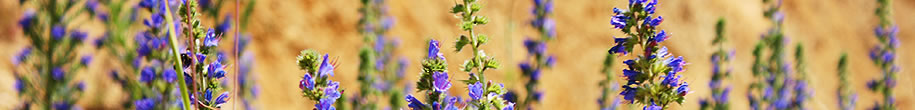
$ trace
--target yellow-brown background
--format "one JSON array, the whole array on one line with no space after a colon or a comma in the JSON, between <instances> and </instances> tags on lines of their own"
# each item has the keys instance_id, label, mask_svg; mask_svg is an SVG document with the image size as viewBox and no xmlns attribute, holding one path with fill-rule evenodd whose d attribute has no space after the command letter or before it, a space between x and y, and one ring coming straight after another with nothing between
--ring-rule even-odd
<instances>
[{"instance_id":1,"label":"yellow-brown background","mask_svg":"<svg viewBox=\"0 0 915 110\"><path fill-rule=\"evenodd\" d=\"M312 102L302 98L296 85L302 73L294 65L294 58L302 49L313 49L339 57L341 64L332 80L342 81L343 88L349 91L356 90L357 52L363 44L355 26L360 16L357 10L359 4L357 0L258 0L249 29L254 37L251 47L258 57L254 75L262 89L261 96L254 102L264 109L309 109L313 107ZM872 106L879 96L866 90L865 82L879 76L879 72L867 57L868 49L877 43L872 31L877 22L873 12L876 6L875 0L785 0L783 10L787 16L785 23L785 32L790 37L791 45L802 42L807 48L808 71L810 75L811 86L816 92L810 102L811 109L824 110L837 109L835 92L837 79L835 66L840 52L849 52L852 83L859 96L857 110ZM665 21L660 27L674 34L671 39L664 43L676 55L682 55L689 62L684 79L692 84L693 93L687 96L686 104L673 109L697 109L697 99L709 96L707 84L710 74L708 56L714 50L710 44L713 37L714 23L721 16L728 20L726 33L737 52L736 59L733 63L735 73L727 82L735 88L731 95L732 108L747 109L746 90L752 76L749 71L752 47L769 25L762 15L763 6L759 0L661 0L657 14L665 17ZM602 79L598 71L607 49L611 47L612 37L622 35L608 24L612 8L624 6L627 0L556 0L554 17L557 23L558 39L550 43L548 52L558 56L557 66L544 74L542 84L545 95L541 109L598 109L595 102L600 93L596 82ZM390 35L400 37L402 44L399 53L410 60L406 79L415 82L419 69L419 59L423 57L425 49L425 41L431 38L448 42L452 42L461 32L456 25L459 21L446 11L457 0L388 0L390 14L397 19ZM521 41L526 37L538 34L526 23L533 17L529 13L532 3L528 0L482 0L484 6L482 14L491 18L490 24L476 28L482 33L491 36L491 42L484 46L486 53L499 59L503 67L485 75L514 89L522 88L516 65L525 55ZM0 31L0 70L0 101L0 109L10 109L18 99L12 87L13 79L9 59L27 44L16 23L24 10L15 0L0 1ZM902 67L896 92L898 104L901 109L913 109L913 76L910 71L915 60L909 48L915 47L912 37L915 22L910 21L915 1L909 0L896 0L893 9L894 18L900 29L899 38L902 43L898 55L898 64ZM118 107L113 103L121 101L121 92L106 75L107 65L114 65L110 60L95 62L93 67L77 76L88 81L88 95L78 104L90 108L109 108ZM456 71L462 60L468 58L469 54L444 51L445 55L449 60L452 80L466 79L468 74ZM466 97L465 85L455 82L450 94ZM86 28L95 28L90 33L94 38L103 32L98 22L87 23ZM452 43L443 43L443 48L454 47ZM100 54L95 59L105 59L109 55ZM231 40L222 44L231 46Z\"/></svg>"}]
</instances>

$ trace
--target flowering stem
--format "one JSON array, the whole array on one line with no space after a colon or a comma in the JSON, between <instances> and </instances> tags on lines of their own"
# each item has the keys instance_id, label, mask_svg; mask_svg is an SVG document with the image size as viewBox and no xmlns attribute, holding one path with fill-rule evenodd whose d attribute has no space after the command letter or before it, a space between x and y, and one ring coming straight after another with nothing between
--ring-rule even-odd
<instances>
[{"instance_id":1,"label":"flowering stem","mask_svg":"<svg viewBox=\"0 0 915 110\"><path fill-rule=\"evenodd\" d=\"M174 65L177 71L178 75L178 81L181 94L182 101L184 110L190 110L190 101L188 95L187 89L187 85L185 83L184 72L184 68L181 66L183 65L181 61L179 49L177 45L178 41L176 35L175 27L173 25L173 19L171 15L170 7L169 6L165 6L166 12L165 16L167 25L166 26L168 30L169 39L170 45L172 49L172 55L175 60L175 65ZM167 4L167 0L162 0L163 4Z\"/></svg>"}]
</instances>

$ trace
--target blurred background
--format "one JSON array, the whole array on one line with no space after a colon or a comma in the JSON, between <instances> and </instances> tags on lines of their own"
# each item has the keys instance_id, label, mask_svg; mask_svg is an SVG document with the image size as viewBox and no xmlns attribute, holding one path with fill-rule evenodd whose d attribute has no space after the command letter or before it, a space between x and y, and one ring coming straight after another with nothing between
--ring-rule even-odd
<instances>
[{"instance_id":1,"label":"blurred background","mask_svg":"<svg viewBox=\"0 0 915 110\"><path fill-rule=\"evenodd\" d=\"M253 77L260 87L260 95L253 103L260 109L311 109L314 103L303 97L297 83L303 74L295 64L295 57L302 49L312 49L338 57L340 63L332 80L340 81L345 94L353 94L358 88L356 81L359 61L358 53L363 43L357 28L360 15L357 10L361 5L358 0L257 0L247 32L253 36L249 50L254 52L256 59ZM867 90L866 82L882 75L868 57L869 48L878 43L872 29L877 26L877 18L874 14L876 0L785 0L782 9L786 16L784 31L789 37L791 45L802 43L806 48L810 86L815 93L810 102L811 110L837 110L836 93L838 79L836 67L841 52L849 53L851 85L858 93L857 109L869 108L880 99L878 95ZM733 109L748 109L746 95L748 86L751 81L752 49L762 33L771 26L762 13L765 8L760 0L661 0L657 14L666 18L660 28L674 35L664 44L674 55L683 56L688 63L684 75L686 81L694 85L684 105L674 105L671 109L698 109L698 99L710 96L708 84L711 74L709 57L715 49L710 45L714 37L714 24L719 17L727 19L725 35L730 40L727 44L736 50L736 57L732 62L734 73L724 82L734 88L730 96ZM609 24L613 7L624 7L628 0L560 0L554 2L555 10L553 16L557 24L558 38L548 44L548 52L557 56L556 67L543 72L541 88L546 92L539 109L570 109L575 110L598 109L597 100L601 93L597 81L602 80L600 67L614 36L623 36ZM406 81L399 84L416 83L420 70L420 61L426 53L426 41L430 39L442 40L444 50L451 50L458 36L463 33L457 25L460 21L448 11L458 0L387 0L389 15L395 18L395 23L388 35L398 37L401 45L396 54L405 56L409 61L406 73ZM517 65L526 55L522 41L528 36L539 35L527 22L533 18L529 11L534 6L530 0L482 0L483 10L480 14L491 18L489 24L477 27L477 31L490 36L490 42L483 47L487 54L495 57L502 63L502 67L486 74L488 78L505 84L508 89L523 90L523 82ZM12 109L16 103L4 103L18 100L13 84L13 76L10 60L22 47L28 46L28 39L23 37L17 23L25 9L19 6L17 0L2 0L0 6L0 30L0 85L0 109ZM915 109L912 105L915 92L911 72L915 65L915 58L909 48L915 47L912 37L915 26L915 17L908 13L915 11L915 0L895 0L892 9L893 18L900 29L899 38L902 44L898 52L898 63L901 67L896 92L899 109ZM76 76L87 81L87 95L77 103L85 108L115 108L119 106L112 103L123 101L123 92L106 75L112 63L106 63L106 55L100 54L95 57L100 62ZM454 80L468 78L467 73L458 72L459 66L471 54L444 51ZM100 22L90 22L81 27L89 28L91 38L99 37L104 31ZM455 82L449 94L466 98L466 85ZM223 12L234 12L235 4L229 3ZM232 99L226 109L239 108ZM619 72L623 67L621 62L616 62L615 68ZM233 45L233 41L224 41L222 45ZM208 22L214 18L204 18ZM203 24L210 27L215 24Z\"/></svg>"}]
</instances>

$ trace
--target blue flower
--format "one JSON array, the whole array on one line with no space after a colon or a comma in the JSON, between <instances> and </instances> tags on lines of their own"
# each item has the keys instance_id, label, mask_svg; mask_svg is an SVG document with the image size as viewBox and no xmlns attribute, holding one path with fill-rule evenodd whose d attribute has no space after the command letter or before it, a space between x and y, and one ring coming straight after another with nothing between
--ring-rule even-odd
<instances>
[{"instance_id":1,"label":"blue flower","mask_svg":"<svg viewBox=\"0 0 915 110\"><path fill-rule=\"evenodd\" d=\"M502 95L502 98L509 102L515 103L516 101L517 103L517 93L516 95L515 91L510 91L506 92L506 93ZM473 97L473 95L469 95L472 97ZM471 92L474 92L472 89ZM472 100L476 100L478 99L474 99ZM482 91L482 90L483 89L479 90Z\"/></svg>"},{"instance_id":2,"label":"blue flower","mask_svg":"<svg viewBox=\"0 0 915 110\"><path fill-rule=\"evenodd\" d=\"M433 73L434 87L434 90L438 92L443 92L441 93L447 92L447 91L451 86L450 80L448 80L448 76L447 72L439 72L437 71Z\"/></svg>"},{"instance_id":3,"label":"blue flower","mask_svg":"<svg viewBox=\"0 0 915 110\"><path fill-rule=\"evenodd\" d=\"M162 78L168 83L173 83L177 78L177 74L175 70L171 68L169 68L165 70L162 74Z\"/></svg>"},{"instance_id":4,"label":"blue flower","mask_svg":"<svg viewBox=\"0 0 915 110\"><path fill-rule=\"evenodd\" d=\"M25 87L25 86L21 78L20 77L16 77L16 79L14 83L14 86L15 88L18 93L22 93L24 91Z\"/></svg>"},{"instance_id":5,"label":"blue flower","mask_svg":"<svg viewBox=\"0 0 915 110\"><path fill-rule=\"evenodd\" d=\"M641 73L640 72L628 69L624 69L623 72L624 77L627 79L634 80L638 78Z\"/></svg>"},{"instance_id":6,"label":"blue flower","mask_svg":"<svg viewBox=\"0 0 915 110\"><path fill-rule=\"evenodd\" d=\"M661 83L662 85L666 85L672 87L680 86L679 85L679 80L681 77L681 75L677 75L674 73L668 73L664 78Z\"/></svg>"},{"instance_id":7,"label":"blue flower","mask_svg":"<svg viewBox=\"0 0 915 110\"><path fill-rule=\"evenodd\" d=\"M653 102L652 101L652 105L647 106L643 107L643 110L660 110L664 109L662 107L657 105Z\"/></svg>"},{"instance_id":8,"label":"blue flower","mask_svg":"<svg viewBox=\"0 0 915 110\"><path fill-rule=\"evenodd\" d=\"M334 100L335 100L341 97L341 93L338 91L339 87L339 82L332 82L334 81L330 82L324 90L324 91L326 98L330 98Z\"/></svg>"},{"instance_id":9,"label":"blue flower","mask_svg":"<svg viewBox=\"0 0 915 110\"><path fill-rule=\"evenodd\" d=\"M31 53L32 49L31 47L25 47L27 48L23 48L23 50L21 50L17 56L13 57L12 61L13 65L18 65L26 60Z\"/></svg>"},{"instance_id":10,"label":"blue flower","mask_svg":"<svg viewBox=\"0 0 915 110\"><path fill-rule=\"evenodd\" d=\"M24 32L29 32L33 26L33 21L34 23L36 19L35 12L30 10L28 11L26 11L23 16L18 22L21 27L26 31Z\"/></svg>"},{"instance_id":11,"label":"blue flower","mask_svg":"<svg viewBox=\"0 0 915 110\"><path fill-rule=\"evenodd\" d=\"M213 29L209 29L206 34L206 35L204 39L204 47L214 47L218 46L219 40L220 40L216 34L215 33Z\"/></svg>"},{"instance_id":12,"label":"blue flower","mask_svg":"<svg viewBox=\"0 0 915 110\"><path fill-rule=\"evenodd\" d=\"M97 13L98 3L98 1L96 0L88 0L85 5L86 5L86 7L89 11L91 13Z\"/></svg>"},{"instance_id":13,"label":"blue flower","mask_svg":"<svg viewBox=\"0 0 915 110\"><path fill-rule=\"evenodd\" d=\"M328 61L329 58L327 54L326 53L323 57L323 60L318 71L318 72L321 77L326 77L335 75L334 74L334 65L329 62Z\"/></svg>"},{"instance_id":14,"label":"blue flower","mask_svg":"<svg viewBox=\"0 0 915 110\"><path fill-rule=\"evenodd\" d=\"M208 77L211 78L218 78L216 79L222 78L225 76L226 72L224 69L226 67L222 65L221 62L217 61L215 61L208 65L207 72Z\"/></svg>"},{"instance_id":15,"label":"blue flower","mask_svg":"<svg viewBox=\"0 0 915 110\"><path fill-rule=\"evenodd\" d=\"M82 81L81 81L77 83L77 87L76 88L80 91L84 91L85 89L85 83Z\"/></svg>"},{"instance_id":16,"label":"blue flower","mask_svg":"<svg viewBox=\"0 0 915 110\"><path fill-rule=\"evenodd\" d=\"M537 55L541 55L545 54L546 50L546 45L543 43L536 41L532 39L528 38L529 39L525 39L524 42L525 47L526 47L529 54Z\"/></svg>"},{"instance_id":17,"label":"blue flower","mask_svg":"<svg viewBox=\"0 0 915 110\"><path fill-rule=\"evenodd\" d=\"M553 67L554 66L556 61L555 57L551 55L552 56L549 56L546 60L546 66L551 67Z\"/></svg>"},{"instance_id":18,"label":"blue flower","mask_svg":"<svg viewBox=\"0 0 915 110\"><path fill-rule=\"evenodd\" d=\"M214 102L214 104L219 105L226 103L229 99L229 92L224 92L218 96Z\"/></svg>"},{"instance_id":19,"label":"blue flower","mask_svg":"<svg viewBox=\"0 0 915 110\"><path fill-rule=\"evenodd\" d=\"M73 104L68 102L55 102L53 105L54 109L59 110L70 110L74 109L73 106Z\"/></svg>"},{"instance_id":20,"label":"blue flower","mask_svg":"<svg viewBox=\"0 0 915 110\"><path fill-rule=\"evenodd\" d=\"M150 82L155 79L155 73L156 73L154 68L149 66L143 68L140 75L140 82L142 82L146 83Z\"/></svg>"},{"instance_id":21,"label":"blue flower","mask_svg":"<svg viewBox=\"0 0 915 110\"><path fill-rule=\"evenodd\" d=\"M614 28L622 29L623 28L627 25L626 24L630 18L630 17L621 14L617 14L611 18L611 25L614 25Z\"/></svg>"},{"instance_id":22,"label":"blue flower","mask_svg":"<svg viewBox=\"0 0 915 110\"><path fill-rule=\"evenodd\" d=\"M92 57L91 55L88 55L81 57L80 62L80 64L84 66L88 66L91 61L92 61Z\"/></svg>"},{"instance_id":23,"label":"blue flower","mask_svg":"<svg viewBox=\"0 0 915 110\"><path fill-rule=\"evenodd\" d=\"M54 40L61 40L66 33L65 27L58 25L54 25L51 30L51 35Z\"/></svg>"},{"instance_id":24,"label":"blue flower","mask_svg":"<svg viewBox=\"0 0 915 110\"><path fill-rule=\"evenodd\" d=\"M662 30L661 32L657 33L657 36L656 34L653 40L657 42L662 42L669 38L669 35L665 32L667 31Z\"/></svg>"},{"instance_id":25,"label":"blue flower","mask_svg":"<svg viewBox=\"0 0 915 110\"><path fill-rule=\"evenodd\" d=\"M153 110L156 104L154 103L156 102L151 99L146 98L142 99L134 101L134 105L136 110Z\"/></svg>"},{"instance_id":26,"label":"blue flower","mask_svg":"<svg viewBox=\"0 0 915 110\"><path fill-rule=\"evenodd\" d=\"M226 15L224 18L223 22L216 27L216 33L219 34L223 34L228 31L231 27L232 23L231 25L231 16Z\"/></svg>"},{"instance_id":27,"label":"blue flower","mask_svg":"<svg viewBox=\"0 0 915 110\"><path fill-rule=\"evenodd\" d=\"M677 89L677 93L681 96L685 96L689 91L688 83L686 82L682 82L682 83Z\"/></svg>"},{"instance_id":28,"label":"blue flower","mask_svg":"<svg viewBox=\"0 0 915 110\"><path fill-rule=\"evenodd\" d=\"M629 38L615 38L614 43L615 41L616 45L612 47L609 51L610 54L614 54L621 53L622 55L626 55L628 52L624 44L626 43Z\"/></svg>"},{"instance_id":29,"label":"blue flower","mask_svg":"<svg viewBox=\"0 0 915 110\"><path fill-rule=\"evenodd\" d=\"M144 25L146 25L148 27L155 29L159 29L163 23L165 19L163 15L161 14L156 13L152 14L150 19L145 19L144 21Z\"/></svg>"},{"instance_id":30,"label":"blue flower","mask_svg":"<svg viewBox=\"0 0 915 110\"><path fill-rule=\"evenodd\" d=\"M300 86L299 84L300 89L307 90L305 89L309 90L313 90L315 83L314 79L313 78L310 74L305 74L302 80L300 80Z\"/></svg>"},{"instance_id":31,"label":"blue flower","mask_svg":"<svg viewBox=\"0 0 915 110\"><path fill-rule=\"evenodd\" d=\"M633 103L635 102L635 97L638 91L637 90L635 87L631 87L631 85L635 85L639 84L634 81L629 81L629 83L625 85L622 86L623 90L623 91L619 94L623 96L623 99L627 100L628 102Z\"/></svg>"},{"instance_id":32,"label":"blue flower","mask_svg":"<svg viewBox=\"0 0 915 110\"><path fill-rule=\"evenodd\" d=\"M409 103L408 105L411 109L416 110L423 110L423 109L425 106L422 102L417 99L412 95L407 95L405 99L407 99L405 100Z\"/></svg>"},{"instance_id":33,"label":"blue flower","mask_svg":"<svg viewBox=\"0 0 915 110\"><path fill-rule=\"evenodd\" d=\"M682 72L683 70L684 65L685 67L685 61L684 63L683 58L684 57L680 56L675 58L672 57L666 60L670 61L669 62L667 66L671 68L671 72Z\"/></svg>"},{"instance_id":34,"label":"blue flower","mask_svg":"<svg viewBox=\"0 0 915 110\"><path fill-rule=\"evenodd\" d=\"M514 107L515 103L513 103L509 102L509 103L505 105L506 106L501 109L503 110L514 110Z\"/></svg>"},{"instance_id":35,"label":"blue flower","mask_svg":"<svg viewBox=\"0 0 915 110\"><path fill-rule=\"evenodd\" d=\"M428 51L427 58L432 59L444 60L445 58L442 53L439 52L440 50L439 42L435 40L430 40L429 45Z\"/></svg>"},{"instance_id":36,"label":"blue flower","mask_svg":"<svg viewBox=\"0 0 915 110\"><path fill-rule=\"evenodd\" d=\"M52 76L54 80L62 80L64 76L65 73L63 69L59 67L54 67L56 68L53 68L52 72Z\"/></svg>"},{"instance_id":37,"label":"blue flower","mask_svg":"<svg viewBox=\"0 0 915 110\"><path fill-rule=\"evenodd\" d=\"M479 100L483 95L484 90L483 86L484 85L479 82L477 82L468 86L469 91L468 93L472 100Z\"/></svg>"},{"instance_id":38,"label":"blue flower","mask_svg":"<svg viewBox=\"0 0 915 110\"><path fill-rule=\"evenodd\" d=\"M145 8L151 8L155 6L157 4L159 4L155 1L157 0L141 0L139 4L140 7Z\"/></svg>"},{"instance_id":39,"label":"blue flower","mask_svg":"<svg viewBox=\"0 0 915 110\"><path fill-rule=\"evenodd\" d=\"M654 14L655 12L656 6L658 2L657 0L652 0L652 2L649 2L646 6L644 10L650 14Z\"/></svg>"},{"instance_id":40,"label":"blue flower","mask_svg":"<svg viewBox=\"0 0 915 110\"><path fill-rule=\"evenodd\" d=\"M322 98L324 99L320 99L320 100L316 105L315 103L316 110L336 110L333 104L336 99Z\"/></svg>"}]
</instances>

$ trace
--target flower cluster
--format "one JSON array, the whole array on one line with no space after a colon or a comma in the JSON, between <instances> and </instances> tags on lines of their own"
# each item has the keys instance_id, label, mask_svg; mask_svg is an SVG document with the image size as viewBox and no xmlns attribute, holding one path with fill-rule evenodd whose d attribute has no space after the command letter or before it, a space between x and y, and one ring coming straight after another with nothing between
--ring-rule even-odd
<instances>
[{"instance_id":1,"label":"flower cluster","mask_svg":"<svg viewBox=\"0 0 915 110\"><path fill-rule=\"evenodd\" d=\"M761 36L762 40L758 42L753 52L754 58L754 64L751 68L756 81L751 84L748 96L750 103L750 108L757 110L764 109L774 109L778 110L793 109L804 109L807 107L806 102L813 92L807 87L805 67L804 64L803 47L798 44L795 53L795 59L797 64L792 68L791 64L785 58L786 43L788 43L787 36L783 35L782 26L784 15L779 11L781 4L781 0L770 8L763 14L771 20L774 27ZM767 53L770 56L762 56ZM765 60L762 58L770 58Z\"/></svg>"},{"instance_id":2,"label":"flower cluster","mask_svg":"<svg viewBox=\"0 0 915 110\"><path fill-rule=\"evenodd\" d=\"M529 38L524 41L524 46L526 47L528 55L527 61L521 62L519 65L523 76L528 79L525 85L525 89L526 95L523 102L519 106L521 107L532 108L534 103L538 102L542 96L542 91L538 90L539 79L541 74L541 70L552 67L555 62L555 57L552 55L546 55L547 42L554 38L556 36L555 27L555 22L548 17L552 10L552 0L533 0L535 6L532 10L532 14L536 17L531 21L531 25L541 33L539 39L535 38Z\"/></svg>"},{"instance_id":3,"label":"flower cluster","mask_svg":"<svg viewBox=\"0 0 915 110\"><path fill-rule=\"evenodd\" d=\"M882 103L875 102L873 109L888 110L892 110L896 109L895 98L893 91L893 89L897 84L896 75L900 70L896 62L896 50L900 44L897 35L899 30L897 26L893 23L891 13L891 0L877 0L878 6L876 10L876 14L879 18L879 24L874 31L876 37L880 43L874 46L870 51L870 58L874 63L881 70L882 76L867 83L868 88L872 90L871 91L882 94Z\"/></svg>"},{"instance_id":4,"label":"flower cluster","mask_svg":"<svg viewBox=\"0 0 915 110\"><path fill-rule=\"evenodd\" d=\"M318 52L311 50L303 50L297 58L296 62L300 68L305 72L303 79L299 81L299 88L302 89L303 96L316 102L315 107L316 110L335 110L334 104L341 96L342 92L339 87L339 82L330 80L329 77L333 76L336 65L335 61L329 61L328 55L326 54L321 57Z\"/></svg>"},{"instance_id":5,"label":"flower cluster","mask_svg":"<svg viewBox=\"0 0 915 110\"><path fill-rule=\"evenodd\" d=\"M620 94L628 103L638 103L645 105L644 109L657 109L666 108L671 102L683 103L686 95L690 92L688 84L681 80L682 75L677 74L684 71L685 62L682 57L675 57L669 53L667 48L658 44L669 38L669 34L663 30L658 31L657 27L663 20L662 16L653 17L656 8L658 4L658 0L630 0L628 7L630 10L616 8L612 9L615 14L611 19L611 23L616 28L621 30L627 37L614 39L615 45L609 51L610 54L626 55L634 50L635 45L641 45L643 53L636 58L623 61L629 67L623 70L623 76L627 83L623 85Z\"/></svg>"},{"instance_id":6,"label":"flower cluster","mask_svg":"<svg viewBox=\"0 0 915 110\"><path fill-rule=\"evenodd\" d=\"M455 48L458 53L466 46L469 46L472 50L472 58L464 61L462 71L469 73L470 79L462 81L469 85L468 88L471 99L467 107L471 109L514 109L514 103L503 99L503 95L507 92L502 84L493 83L493 81L485 79L485 70L490 69L496 69L499 67L499 63L493 57L487 56L480 47L488 41L488 37L482 34L478 34L474 33L474 27L483 25L488 23L488 17L477 15L480 13L482 6L478 0L464 0L451 8L451 13L457 15L461 21L459 25L463 31L467 31L467 35L461 35L455 43Z\"/></svg>"},{"instance_id":7,"label":"flower cluster","mask_svg":"<svg viewBox=\"0 0 915 110\"><path fill-rule=\"evenodd\" d=\"M602 66L601 73L605 79L600 81L599 85L601 89L601 97L597 101L598 104L601 110L614 110L618 109L620 102L619 98L613 98L617 95L613 95L619 90L619 86L614 79L616 76L612 69L615 62L615 56L612 54L607 54ZM612 99L612 101L607 101Z\"/></svg>"},{"instance_id":8,"label":"flower cluster","mask_svg":"<svg viewBox=\"0 0 915 110\"><path fill-rule=\"evenodd\" d=\"M725 22L724 19L719 19L719 20L716 26L716 36L712 43L714 45L718 45L718 50L712 54L710 58L712 65L712 73L711 80L709 83L711 90L711 97L706 99L700 99L700 109L706 110L710 109L717 110L725 110L729 109L729 94L731 90L731 86L723 87L723 80L731 75L731 67L724 67L725 69L721 69L734 57L734 51L725 51L723 42L726 42L726 37L723 36Z\"/></svg>"},{"instance_id":9,"label":"flower cluster","mask_svg":"<svg viewBox=\"0 0 915 110\"><path fill-rule=\"evenodd\" d=\"M857 95L852 89L850 86L851 85L848 78L848 73L847 69L848 65L847 54L843 53L840 58L838 62L838 67L837 67L839 79L840 80L838 90L837 88L838 103L838 107L842 110L854 110L856 102L857 102Z\"/></svg>"},{"instance_id":10,"label":"flower cluster","mask_svg":"<svg viewBox=\"0 0 915 110\"><path fill-rule=\"evenodd\" d=\"M392 28L394 20L392 16L388 16L387 8L384 0L362 0L362 6L359 10L362 16L359 22L360 26L359 30L364 38L365 43L360 51L360 72L358 79L360 85L360 90L352 99L352 105L354 109L377 109L377 102L384 96L388 96L391 100L388 100L389 108L400 108L403 104L399 97L403 97L402 87L395 86L402 82L405 69L407 63L405 57L395 61L395 54L400 42L396 37L389 37L386 33ZM377 93L381 93L383 96L378 96Z\"/></svg>"},{"instance_id":11,"label":"flower cluster","mask_svg":"<svg viewBox=\"0 0 915 110\"><path fill-rule=\"evenodd\" d=\"M423 92L426 96L427 99L425 103L419 100L412 95L407 95L405 98L408 103L408 107L414 110L458 110L463 108L459 102L464 102L458 97L448 96L447 93L452 85L447 72L447 63L445 58L440 51L440 42L435 40L430 40L428 45L427 57L422 60L422 73L421 71L419 82L416 83L418 92Z\"/></svg>"},{"instance_id":12,"label":"flower cluster","mask_svg":"<svg viewBox=\"0 0 915 110\"><path fill-rule=\"evenodd\" d=\"M76 55L83 52L82 48L89 36L88 32L78 28L82 27L79 22L87 22L83 19L75 19L87 12L94 16L97 2L93 1L83 3L87 5L75 5L82 1L63 1L51 2L32 0L20 0L20 5L25 7L30 6L23 14L18 23L22 33L30 41L29 46L24 47L16 54L10 60L12 64L12 71L15 80L13 85L19 97L24 102L15 102L20 104L16 104L18 109L31 109L31 105L41 105L40 109L57 109L61 110L70 109L79 109L75 104L80 99L86 88L85 83L76 77L83 70L89 67L92 61L92 54Z\"/></svg>"}]
</instances>

